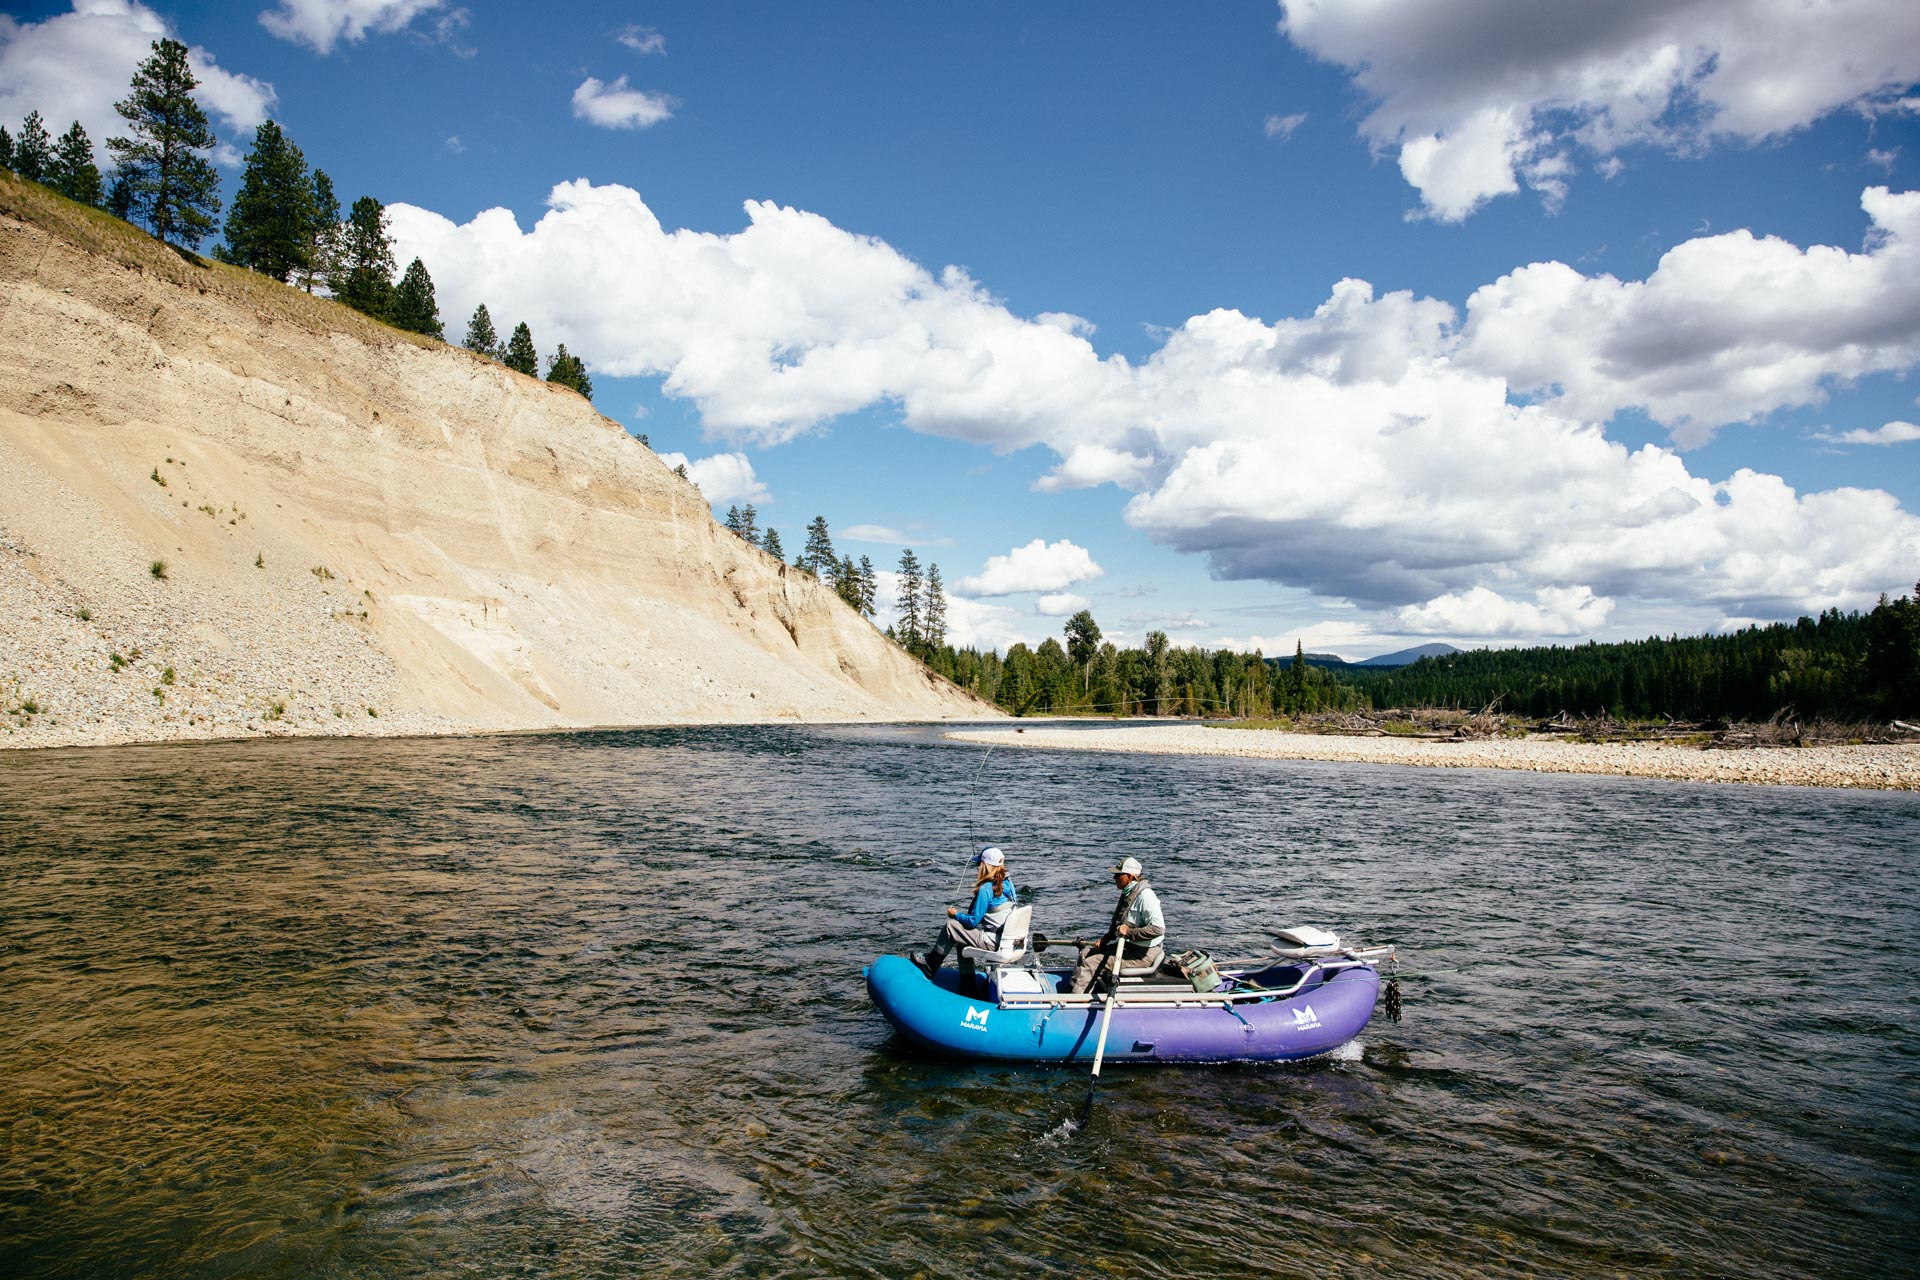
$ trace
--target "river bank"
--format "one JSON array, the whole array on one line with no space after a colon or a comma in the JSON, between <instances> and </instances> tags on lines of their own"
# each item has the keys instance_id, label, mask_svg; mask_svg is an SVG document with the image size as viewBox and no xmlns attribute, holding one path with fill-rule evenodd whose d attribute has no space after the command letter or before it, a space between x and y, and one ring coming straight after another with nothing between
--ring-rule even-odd
<instances>
[{"instance_id":1,"label":"river bank","mask_svg":"<svg viewBox=\"0 0 1920 1280\"><path fill-rule=\"evenodd\" d=\"M1018 727L953 731L946 738L992 745L1094 751L1357 762L1440 768L1492 768L1536 772L1603 774L1703 782L1920 791L1920 743L1717 749L1663 742L1585 743L1536 735L1512 739L1440 741L1298 733L1185 723L1135 724L1106 727Z\"/></svg>"}]
</instances>

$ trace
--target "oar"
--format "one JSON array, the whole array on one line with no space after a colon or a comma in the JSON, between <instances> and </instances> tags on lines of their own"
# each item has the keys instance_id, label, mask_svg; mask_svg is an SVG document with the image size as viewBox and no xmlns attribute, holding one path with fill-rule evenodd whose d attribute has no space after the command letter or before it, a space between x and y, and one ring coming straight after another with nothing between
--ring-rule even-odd
<instances>
[{"instance_id":1,"label":"oar","mask_svg":"<svg viewBox=\"0 0 1920 1280\"><path fill-rule=\"evenodd\" d=\"M1088 1092L1082 1115L1081 1128L1085 1128L1090 1119L1112 1016L1120 986L1120 968L1126 940L1118 931L1124 921L1133 895L1133 889L1130 885L1128 891L1122 893L1108 932L1113 939L1115 949L1110 959L1111 978L1109 991L1102 1015Z\"/></svg>"},{"instance_id":2,"label":"oar","mask_svg":"<svg viewBox=\"0 0 1920 1280\"><path fill-rule=\"evenodd\" d=\"M1032 948L1036 953L1043 952L1051 946L1066 946L1076 948L1081 948L1097 945L1097 940L1081 939L1049 939L1045 934L1035 933L1032 938Z\"/></svg>"}]
</instances>

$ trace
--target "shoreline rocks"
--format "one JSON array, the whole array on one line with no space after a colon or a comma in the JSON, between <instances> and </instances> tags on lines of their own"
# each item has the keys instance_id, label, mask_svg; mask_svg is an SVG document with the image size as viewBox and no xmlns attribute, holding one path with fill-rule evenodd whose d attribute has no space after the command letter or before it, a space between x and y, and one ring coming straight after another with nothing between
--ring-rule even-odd
<instances>
[{"instance_id":1,"label":"shoreline rocks","mask_svg":"<svg viewBox=\"0 0 1920 1280\"><path fill-rule=\"evenodd\" d=\"M1538 772L1601 774L1698 782L1920 791L1920 743L1716 749L1665 743L1579 743L1541 736L1449 742L1307 734L1180 723L1067 729L1032 726L951 731L943 737L989 745L1076 750L1350 762L1436 768L1491 768Z\"/></svg>"}]
</instances>

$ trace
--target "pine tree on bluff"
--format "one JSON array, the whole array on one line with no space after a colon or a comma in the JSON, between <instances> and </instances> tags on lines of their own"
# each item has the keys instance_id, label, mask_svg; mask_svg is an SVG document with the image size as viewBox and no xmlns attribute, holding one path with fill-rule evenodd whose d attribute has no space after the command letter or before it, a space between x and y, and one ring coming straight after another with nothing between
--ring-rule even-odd
<instances>
[{"instance_id":1,"label":"pine tree on bluff","mask_svg":"<svg viewBox=\"0 0 1920 1280\"><path fill-rule=\"evenodd\" d=\"M922 569L915 553L910 548L903 550L898 567L900 580L896 634L898 641L911 652L917 652L923 637Z\"/></svg>"},{"instance_id":2,"label":"pine tree on bluff","mask_svg":"<svg viewBox=\"0 0 1920 1280\"><path fill-rule=\"evenodd\" d=\"M860 559L858 568L859 584L859 598L858 609L864 617L871 619L875 616L877 608L877 581L875 569L870 558L864 555Z\"/></svg>"},{"instance_id":3,"label":"pine tree on bluff","mask_svg":"<svg viewBox=\"0 0 1920 1280\"><path fill-rule=\"evenodd\" d=\"M487 307L483 302L477 307L470 320L462 346L490 359L499 359L501 355L501 346Z\"/></svg>"},{"instance_id":4,"label":"pine tree on bluff","mask_svg":"<svg viewBox=\"0 0 1920 1280\"><path fill-rule=\"evenodd\" d=\"M91 140L79 122L75 121L55 146L47 180L48 184L65 197L98 208L104 201L104 189L101 175L95 163Z\"/></svg>"},{"instance_id":5,"label":"pine tree on bluff","mask_svg":"<svg viewBox=\"0 0 1920 1280\"><path fill-rule=\"evenodd\" d=\"M316 283L331 288L343 275L342 259L344 239L339 202L329 175L324 170L314 169L308 200L309 219L305 232L307 264L298 274L301 285L311 294Z\"/></svg>"},{"instance_id":6,"label":"pine tree on bluff","mask_svg":"<svg viewBox=\"0 0 1920 1280\"><path fill-rule=\"evenodd\" d=\"M946 639L946 625L947 603L939 570L937 564L929 563L923 589L922 628L924 645L930 651L937 651L944 646Z\"/></svg>"},{"instance_id":7,"label":"pine tree on bluff","mask_svg":"<svg viewBox=\"0 0 1920 1280\"><path fill-rule=\"evenodd\" d=\"M568 352L565 344L560 344L550 362L547 381L572 388L590 401L592 397L591 381L581 360Z\"/></svg>"},{"instance_id":8,"label":"pine tree on bluff","mask_svg":"<svg viewBox=\"0 0 1920 1280\"><path fill-rule=\"evenodd\" d=\"M134 192L132 179L122 170L116 169L108 185L105 198L104 207L109 213L123 221L132 221Z\"/></svg>"},{"instance_id":9,"label":"pine tree on bluff","mask_svg":"<svg viewBox=\"0 0 1920 1280\"><path fill-rule=\"evenodd\" d=\"M434 287L430 276L422 260L416 256L409 265L394 293L389 320L396 328L444 339L443 325L438 310Z\"/></svg>"},{"instance_id":10,"label":"pine tree on bluff","mask_svg":"<svg viewBox=\"0 0 1920 1280\"><path fill-rule=\"evenodd\" d=\"M12 136L4 126L0 126L0 169L5 169L11 172L14 167L14 142Z\"/></svg>"},{"instance_id":11,"label":"pine tree on bluff","mask_svg":"<svg viewBox=\"0 0 1920 1280\"><path fill-rule=\"evenodd\" d=\"M861 604L861 582L858 567L850 556L842 559L833 573L833 584L837 594L851 607L858 611Z\"/></svg>"},{"instance_id":12,"label":"pine tree on bluff","mask_svg":"<svg viewBox=\"0 0 1920 1280\"><path fill-rule=\"evenodd\" d=\"M538 377L538 357L527 323L521 322L513 331L501 361L506 367L529 376Z\"/></svg>"},{"instance_id":13,"label":"pine tree on bluff","mask_svg":"<svg viewBox=\"0 0 1920 1280\"><path fill-rule=\"evenodd\" d=\"M198 83L188 65L185 45L165 38L152 44L152 53L135 72L129 97L114 105L128 124L131 137L112 137L107 145L128 185L126 195L130 218L144 221L159 240L192 248L210 233L221 208L218 173L203 154L216 144L206 116L191 94Z\"/></svg>"},{"instance_id":14,"label":"pine tree on bluff","mask_svg":"<svg viewBox=\"0 0 1920 1280\"><path fill-rule=\"evenodd\" d=\"M284 282L311 265L314 231L314 184L303 154L274 120L261 123L245 163L241 182L224 227L225 243L216 256Z\"/></svg>"},{"instance_id":15,"label":"pine tree on bluff","mask_svg":"<svg viewBox=\"0 0 1920 1280\"><path fill-rule=\"evenodd\" d=\"M757 543L759 535L757 507L750 503L740 509L738 533L741 538L751 544Z\"/></svg>"},{"instance_id":16,"label":"pine tree on bluff","mask_svg":"<svg viewBox=\"0 0 1920 1280\"><path fill-rule=\"evenodd\" d=\"M738 505L730 505L724 521L724 527L730 532L738 536L741 531L741 513Z\"/></svg>"},{"instance_id":17,"label":"pine tree on bluff","mask_svg":"<svg viewBox=\"0 0 1920 1280\"><path fill-rule=\"evenodd\" d=\"M382 320L388 317L394 301L393 278L396 268L383 205L372 196L363 196L355 201L344 229L343 276L334 286L334 297L347 305Z\"/></svg>"},{"instance_id":18,"label":"pine tree on bluff","mask_svg":"<svg viewBox=\"0 0 1920 1280\"><path fill-rule=\"evenodd\" d=\"M36 182L46 182L52 161L51 139L46 130L39 112L30 111L23 123L22 131L13 148L12 167L17 176Z\"/></svg>"},{"instance_id":19,"label":"pine tree on bluff","mask_svg":"<svg viewBox=\"0 0 1920 1280\"><path fill-rule=\"evenodd\" d=\"M824 516L816 516L808 527L806 544L799 564L818 577L825 577L838 562Z\"/></svg>"},{"instance_id":20,"label":"pine tree on bluff","mask_svg":"<svg viewBox=\"0 0 1920 1280\"><path fill-rule=\"evenodd\" d=\"M765 529L761 545L766 552L777 560L783 560L784 554L782 543L776 530L770 526Z\"/></svg>"}]
</instances>

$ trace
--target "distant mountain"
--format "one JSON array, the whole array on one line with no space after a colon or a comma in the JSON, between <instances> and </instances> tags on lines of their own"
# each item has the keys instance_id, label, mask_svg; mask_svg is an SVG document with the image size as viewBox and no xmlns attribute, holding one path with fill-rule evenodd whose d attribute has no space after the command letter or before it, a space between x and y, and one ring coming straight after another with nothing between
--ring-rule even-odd
<instances>
[{"instance_id":1,"label":"distant mountain","mask_svg":"<svg viewBox=\"0 0 1920 1280\"><path fill-rule=\"evenodd\" d=\"M1384 654L1351 665L1376 668L1406 666L1422 658L1441 656L1461 652L1457 647L1445 643L1435 642Z\"/></svg>"}]
</instances>

